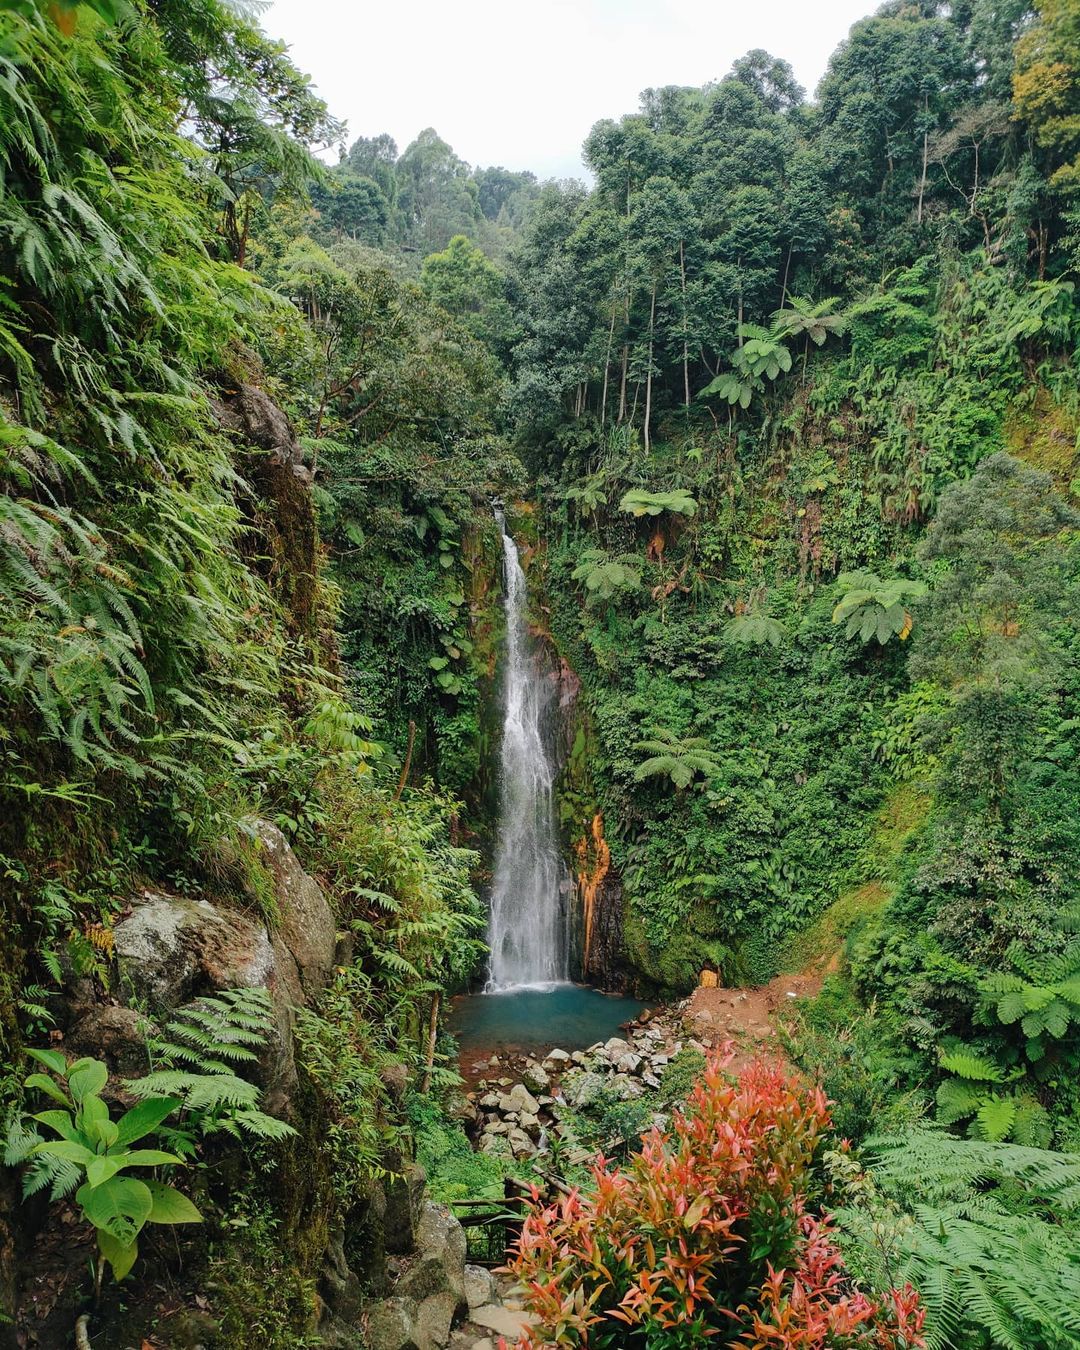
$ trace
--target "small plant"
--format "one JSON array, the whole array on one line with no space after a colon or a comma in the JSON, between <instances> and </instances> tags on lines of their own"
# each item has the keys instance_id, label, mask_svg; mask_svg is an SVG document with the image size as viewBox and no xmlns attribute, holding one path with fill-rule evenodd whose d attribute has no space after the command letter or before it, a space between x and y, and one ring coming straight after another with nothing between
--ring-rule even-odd
<instances>
[{"instance_id":1,"label":"small plant","mask_svg":"<svg viewBox=\"0 0 1080 1350\"><path fill-rule=\"evenodd\" d=\"M698 508L698 502L685 489L675 489L668 492L654 493L641 489L633 489L624 494L619 504L619 509L638 518L645 516L655 517L666 511L692 518Z\"/></svg>"},{"instance_id":2,"label":"small plant","mask_svg":"<svg viewBox=\"0 0 1080 1350\"><path fill-rule=\"evenodd\" d=\"M189 1199L170 1185L124 1174L134 1170L183 1163L179 1155L158 1149L130 1147L161 1129L163 1122L183 1105L179 1097L148 1096L114 1122L101 1095L109 1077L104 1063L87 1057L68 1064L60 1052L31 1048L27 1053L48 1071L29 1074L24 1085L27 1090L39 1090L59 1105L32 1115L10 1135L5 1160L10 1165L30 1161L24 1182L25 1196L51 1185L54 1199L72 1191L85 1219L95 1227L100 1255L119 1281L127 1275L138 1256L138 1236L146 1224L180 1224L201 1222L201 1215ZM44 1141L31 1122L55 1134L58 1138Z\"/></svg>"}]
</instances>

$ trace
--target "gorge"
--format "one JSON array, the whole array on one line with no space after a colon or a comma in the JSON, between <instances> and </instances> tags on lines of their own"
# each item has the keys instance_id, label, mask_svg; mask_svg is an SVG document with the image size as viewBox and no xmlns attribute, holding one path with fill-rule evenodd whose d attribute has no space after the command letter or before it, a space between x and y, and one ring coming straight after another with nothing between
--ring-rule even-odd
<instances>
[{"instance_id":1,"label":"gorge","mask_svg":"<svg viewBox=\"0 0 1080 1350\"><path fill-rule=\"evenodd\" d=\"M1080 298L1080 35L1074 0L890 0L851 27L810 97L780 55L727 53L707 84L652 87L587 133L587 185L465 163L430 127L403 149L374 127L347 129L248 7L214 0L16 0L0 5L0 1121L0 1345L3 1349L410 1350L481 1343L511 1312L528 1345L768 1345L775 1350L1073 1350L1080 1332ZM519 1291L465 1269L506 1236ZM400 49L356 58L401 61L431 34L411 16Z\"/></svg>"}]
</instances>

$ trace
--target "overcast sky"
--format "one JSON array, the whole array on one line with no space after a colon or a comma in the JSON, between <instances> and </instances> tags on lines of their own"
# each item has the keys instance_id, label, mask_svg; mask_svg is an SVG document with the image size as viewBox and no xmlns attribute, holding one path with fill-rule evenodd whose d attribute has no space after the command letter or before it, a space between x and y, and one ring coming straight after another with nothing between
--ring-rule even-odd
<instances>
[{"instance_id":1,"label":"overcast sky","mask_svg":"<svg viewBox=\"0 0 1080 1350\"><path fill-rule=\"evenodd\" d=\"M309 73L334 114L348 121L349 138L389 131L402 150L424 127L433 126L469 164L531 170L541 177L583 176L580 146L595 120L635 111L641 89L669 84L699 85L724 75L737 57L758 46L790 61L799 80L812 94L832 52L854 21L875 9L877 0L570 0L523 4L520 0L389 0L274 0L260 21L270 35L286 40L299 67Z\"/></svg>"}]
</instances>

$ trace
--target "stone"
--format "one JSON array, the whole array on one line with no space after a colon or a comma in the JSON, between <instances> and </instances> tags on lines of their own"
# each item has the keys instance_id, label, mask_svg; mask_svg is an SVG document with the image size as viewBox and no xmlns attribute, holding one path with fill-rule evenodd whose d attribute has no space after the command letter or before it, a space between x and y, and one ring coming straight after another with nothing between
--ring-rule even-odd
<instances>
[{"instance_id":1,"label":"stone","mask_svg":"<svg viewBox=\"0 0 1080 1350\"><path fill-rule=\"evenodd\" d=\"M466 1296L470 1309L499 1302L494 1276L489 1269L473 1264L467 1264L464 1271L465 1289Z\"/></svg>"},{"instance_id":2,"label":"stone","mask_svg":"<svg viewBox=\"0 0 1080 1350\"><path fill-rule=\"evenodd\" d=\"M146 1041L148 1035L157 1028L149 1018L133 1009L114 1006L98 1006L92 1008L68 1030L63 1047L76 1058L86 1056L104 1059L112 1072L125 1077L136 1077L146 1073L148 1068Z\"/></svg>"},{"instance_id":3,"label":"stone","mask_svg":"<svg viewBox=\"0 0 1080 1350\"><path fill-rule=\"evenodd\" d=\"M537 1064L528 1064L522 1072L522 1082L528 1090L535 1094L543 1094L550 1088L550 1079L548 1073Z\"/></svg>"},{"instance_id":4,"label":"stone","mask_svg":"<svg viewBox=\"0 0 1080 1350\"><path fill-rule=\"evenodd\" d=\"M539 1103L523 1083L519 1083L514 1085L510 1092L500 1101L500 1109L505 1113L521 1113L526 1112L536 1115L539 1111Z\"/></svg>"},{"instance_id":5,"label":"stone","mask_svg":"<svg viewBox=\"0 0 1080 1350\"><path fill-rule=\"evenodd\" d=\"M587 1107L598 1100L608 1081L603 1075L589 1071L582 1071L563 1079L563 1090L569 1104L579 1109Z\"/></svg>"},{"instance_id":6,"label":"stone","mask_svg":"<svg viewBox=\"0 0 1080 1350\"><path fill-rule=\"evenodd\" d=\"M565 1068L571 1061L571 1055L563 1049L555 1048L550 1051L543 1062L543 1067L549 1072L558 1072Z\"/></svg>"},{"instance_id":7,"label":"stone","mask_svg":"<svg viewBox=\"0 0 1080 1350\"><path fill-rule=\"evenodd\" d=\"M584 1052L578 1051L574 1051L571 1056L572 1063L581 1067L587 1067L590 1061L588 1056Z\"/></svg>"},{"instance_id":8,"label":"stone","mask_svg":"<svg viewBox=\"0 0 1080 1350\"><path fill-rule=\"evenodd\" d=\"M647 1087L653 1090L658 1090L661 1086L661 1080L651 1073L646 1073L642 1075L642 1083Z\"/></svg>"},{"instance_id":9,"label":"stone","mask_svg":"<svg viewBox=\"0 0 1080 1350\"><path fill-rule=\"evenodd\" d=\"M331 1235L324 1255L319 1287L319 1292L325 1304L335 1316L347 1323L355 1323L361 1310L362 1292L359 1278L349 1267L344 1250L344 1231L339 1227Z\"/></svg>"},{"instance_id":10,"label":"stone","mask_svg":"<svg viewBox=\"0 0 1080 1350\"><path fill-rule=\"evenodd\" d=\"M416 1240L416 1231L423 1208L426 1174L423 1166L411 1162L384 1183L385 1207L382 1223L385 1248L388 1253L398 1255L413 1251Z\"/></svg>"},{"instance_id":11,"label":"stone","mask_svg":"<svg viewBox=\"0 0 1080 1350\"><path fill-rule=\"evenodd\" d=\"M520 1117L519 1122L520 1128L534 1137L539 1132L540 1126L540 1121L537 1115L529 1113L523 1113Z\"/></svg>"},{"instance_id":12,"label":"stone","mask_svg":"<svg viewBox=\"0 0 1080 1350\"><path fill-rule=\"evenodd\" d=\"M619 1100L633 1100L643 1095L644 1089L643 1084L629 1075L620 1073L613 1076L607 1082L608 1090L614 1094Z\"/></svg>"},{"instance_id":13,"label":"stone","mask_svg":"<svg viewBox=\"0 0 1080 1350\"><path fill-rule=\"evenodd\" d=\"M654 1069L660 1069L666 1066L670 1063L670 1057L665 1054L659 1054L651 1056L651 1064Z\"/></svg>"},{"instance_id":14,"label":"stone","mask_svg":"<svg viewBox=\"0 0 1080 1350\"><path fill-rule=\"evenodd\" d=\"M531 1320L526 1313L495 1305L486 1305L473 1310L470 1315L470 1320L477 1325L493 1331L495 1335L504 1337L509 1343L514 1344L520 1337L523 1331L531 1324Z\"/></svg>"},{"instance_id":15,"label":"stone","mask_svg":"<svg viewBox=\"0 0 1080 1350\"><path fill-rule=\"evenodd\" d=\"M628 1042L620 1038L612 1037L602 1047L609 1059L615 1060L629 1052L631 1048Z\"/></svg>"},{"instance_id":16,"label":"stone","mask_svg":"<svg viewBox=\"0 0 1080 1350\"><path fill-rule=\"evenodd\" d=\"M498 1109L500 1105L500 1095L494 1092L488 1092L479 1098L478 1105L482 1108L489 1111Z\"/></svg>"},{"instance_id":17,"label":"stone","mask_svg":"<svg viewBox=\"0 0 1080 1350\"><path fill-rule=\"evenodd\" d=\"M507 1121L503 1120L497 1120L486 1123L483 1132L486 1135L504 1135L508 1133L511 1127Z\"/></svg>"},{"instance_id":18,"label":"stone","mask_svg":"<svg viewBox=\"0 0 1080 1350\"><path fill-rule=\"evenodd\" d=\"M411 1299L395 1296L373 1304L368 1313L366 1335L366 1343L370 1350L421 1350L418 1337L419 1333L416 1321L416 1305Z\"/></svg>"},{"instance_id":19,"label":"stone","mask_svg":"<svg viewBox=\"0 0 1080 1350\"><path fill-rule=\"evenodd\" d=\"M419 1303L435 1294L451 1294L454 1298L454 1310L463 1314L467 1309L464 1280L464 1270L466 1255L466 1237L462 1227L446 1207L426 1202L422 1208L415 1239L417 1256L398 1282L397 1293Z\"/></svg>"},{"instance_id":20,"label":"stone","mask_svg":"<svg viewBox=\"0 0 1080 1350\"><path fill-rule=\"evenodd\" d=\"M616 1068L620 1073L629 1074L635 1074L639 1072L642 1062L642 1057L632 1051L628 1052L620 1056L616 1063Z\"/></svg>"},{"instance_id":21,"label":"stone","mask_svg":"<svg viewBox=\"0 0 1080 1350\"><path fill-rule=\"evenodd\" d=\"M430 1296L419 1305L416 1316L417 1339L422 1350L434 1350L447 1345L458 1306L455 1296L449 1293L441 1293Z\"/></svg>"},{"instance_id":22,"label":"stone","mask_svg":"<svg viewBox=\"0 0 1080 1350\"><path fill-rule=\"evenodd\" d=\"M530 1157L536 1153L536 1148L532 1140L522 1129L512 1129L508 1137L510 1146L515 1158Z\"/></svg>"},{"instance_id":23,"label":"stone","mask_svg":"<svg viewBox=\"0 0 1080 1350\"><path fill-rule=\"evenodd\" d=\"M320 886L303 868L281 831L269 822L257 819L251 826L261 846L260 858L271 874L279 919L279 932L296 963L301 985L308 998L321 991L328 983L333 970L336 944L336 924L333 913Z\"/></svg>"}]
</instances>

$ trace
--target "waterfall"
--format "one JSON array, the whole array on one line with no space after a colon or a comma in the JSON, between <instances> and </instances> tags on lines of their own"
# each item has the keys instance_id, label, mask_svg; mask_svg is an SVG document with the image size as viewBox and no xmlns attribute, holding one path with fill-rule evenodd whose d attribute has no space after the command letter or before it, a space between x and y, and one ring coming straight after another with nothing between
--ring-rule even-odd
<instances>
[{"instance_id":1,"label":"waterfall","mask_svg":"<svg viewBox=\"0 0 1080 1350\"><path fill-rule=\"evenodd\" d=\"M544 738L544 718L554 688L539 670L525 624L526 582L515 543L506 530L502 512L496 511L504 552L506 635L503 690L504 708L499 784L499 810L488 936L490 954L487 992L563 982L568 979L568 938L563 868L558 845L553 796L555 769Z\"/></svg>"}]
</instances>

